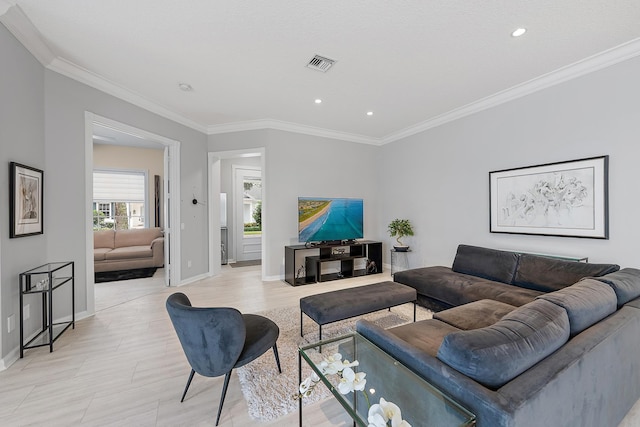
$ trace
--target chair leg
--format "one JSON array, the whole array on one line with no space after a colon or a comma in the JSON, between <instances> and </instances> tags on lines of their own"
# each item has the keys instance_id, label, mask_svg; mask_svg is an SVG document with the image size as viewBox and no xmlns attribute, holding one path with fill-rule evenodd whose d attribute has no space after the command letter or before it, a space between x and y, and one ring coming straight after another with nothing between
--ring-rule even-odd
<instances>
[{"instance_id":1,"label":"chair leg","mask_svg":"<svg viewBox=\"0 0 640 427\"><path fill-rule=\"evenodd\" d=\"M188 389L194 376L195 372L193 369L192 369L188 379L188 381L184 390L181 400L181 402L183 402L186 395Z\"/></svg>"},{"instance_id":2,"label":"chair leg","mask_svg":"<svg viewBox=\"0 0 640 427\"><path fill-rule=\"evenodd\" d=\"M219 420L221 413L226 394L231 374L232 371L229 371L225 376L225 378L221 397L217 416L215 426L218 426Z\"/></svg>"},{"instance_id":3,"label":"chair leg","mask_svg":"<svg viewBox=\"0 0 640 427\"><path fill-rule=\"evenodd\" d=\"M273 350L277 365L279 373L282 373L279 357L276 343L274 343Z\"/></svg>"}]
</instances>

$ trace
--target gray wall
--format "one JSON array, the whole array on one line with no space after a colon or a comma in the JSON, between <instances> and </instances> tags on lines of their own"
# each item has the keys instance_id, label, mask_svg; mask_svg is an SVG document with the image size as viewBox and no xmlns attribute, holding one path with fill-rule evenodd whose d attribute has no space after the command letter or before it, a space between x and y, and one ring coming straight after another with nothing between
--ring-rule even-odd
<instances>
[{"instance_id":1,"label":"gray wall","mask_svg":"<svg viewBox=\"0 0 640 427\"><path fill-rule=\"evenodd\" d=\"M85 248L85 110L93 113L180 142L181 166L181 221L184 225L181 236L182 256L180 260L182 280L208 273L208 221L206 208L194 209L191 200L194 193L205 199L207 192L207 138L205 134L179 124L51 71L44 69L33 57L4 27L0 25L0 56L2 60L2 72L0 100L0 158L7 169L9 161L18 161L44 170L45 214L44 235L17 239L8 239L8 209L1 213L0 220L4 228L0 231L1 267L1 295L2 309L0 315L2 346L0 355L3 359L20 345L18 328L11 334L7 333L6 321L9 314L19 314L18 273L49 261L71 260L76 262L76 312L86 311L86 251L93 248ZM26 331L27 336L35 331L37 311L32 309L32 319ZM8 172L0 173L0 188L8 189ZM8 207L8 195L6 191L0 191L0 205ZM63 300L56 314L68 311ZM192 260L192 268L187 267L187 260Z\"/></svg>"},{"instance_id":2,"label":"gray wall","mask_svg":"<svg viewBox=\"0 0 640 427\"><path fill-rule=\"evenodd\" d=\"M414 250L409 256L412 266L435 265L451 265L458 243L547 253L588 256L591 262L614 262L624 266L640 266L636 250L640 235L640 228L636 223L640 202L638 196L640 145L637 138L640 134L640 57L602 70L382 147L378 154L378 165L393 165L396 172L380 167L385 173L380 185L384 201L380 207L381 227L395 217L405 217L414 221L416 236L407 240ZM497 170L590 157L610 155L609 195L610 209L610 240L498 234L489 233L489 203L488 172Z\"/></svg>"},{"instance_id":3,"label":"gray wall","mask_svg":"<svg viewBox=\"0 0 640 427\"><path fill-rule=\"evenodd\" d=\"M84 199L85 183L85 110L101 116L181 142L180 148L181 174L180 178L181 192L181 221L185 226L181 233L181 263L182 279L208 272L208 239L206 208L198 206L195 210L191 202L194 193L202 197L206 192L206 135L161 117L54 72L45 71L46 159L48 171L48 186L47 195L50 201L47 223L52 225L48 234L48 252L62 258L77 261L76 276L84 279L86 268L84 260L86 248L84 226L86 208ZM78 312L83 311L86 298L84 286L77 286ZM187 268L187 260L192 260L192 268Z\"/></svg>"},{"instance_id":4,"label":"gray wall","mask_svg":"<svg viewBox=\"0 0 640 427\"><path fill-rule=\"evenodd\" d=\"M209 151L224 151L265 147L265 170L263 170L263 196L265 200L263 207L263 229L266 234L266 256L263 262L266 266L266 276L275 279L284 275L284 245L298 244L297 233L297 196L353 197L365 199L365 237L372 239L381 239L383 235L378 224L378 176L380 172L375 166L378 147L274 130L261 130L215 135L209 135Z\"/></svg>"},{"instance_id":5,"label":"gray wall","mask_svg":"<svg viewBox=\"0 0 640 427\"><path fill-rule=\"evenodd\" d=\"M1 304L0 313L1 335L0 356L4 357L10 351L15 349L19 342L19 292L18 277L19 273L42 264L47 261L46 250L49 231L45 222L45 234L41 235L9 239L9 162L13 161L44 170L44 190L48 190L48 176L45 163L44 100L44 72L42 67L32 55L26 51L4 26L0 25L0 56L1 60L0 97L0 254L0 294ZM7 333L7 317L15 314L16 328L11 334ZM28 325L32 328L39 320L37 310L32 310L32 316ZM45 220L46 222L46 207L50 202L45 196Z\"/></svg>"}]
</instances>

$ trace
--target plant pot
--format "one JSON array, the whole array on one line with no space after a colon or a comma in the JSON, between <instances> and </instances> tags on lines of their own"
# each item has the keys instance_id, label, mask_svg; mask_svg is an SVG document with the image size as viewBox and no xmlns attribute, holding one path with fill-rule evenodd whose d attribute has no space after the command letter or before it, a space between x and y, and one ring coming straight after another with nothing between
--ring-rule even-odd
<instances>
[{"instance_id":1,"label":"plant pot","mask_svg":"<svg viewBox=\"0 0 640 427\"><path fill-rule=\"evenodd\" d=\"M409 246L395 246L394 244L394 250L397 252L407 252L409 250Z\"/></svg>"}]
</instances>

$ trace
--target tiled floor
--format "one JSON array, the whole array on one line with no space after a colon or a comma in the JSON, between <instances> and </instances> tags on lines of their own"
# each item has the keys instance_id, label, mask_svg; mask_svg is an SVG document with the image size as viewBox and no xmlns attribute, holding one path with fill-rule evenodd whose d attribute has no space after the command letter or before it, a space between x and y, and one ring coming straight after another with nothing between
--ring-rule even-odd
<instances>
[{"instance_id":1,"label":"tiled floor","mask_svg":"<svg viewBox=\"0 0 640 427\"><path fill-rule=\"evenodd\" d=\"M166 297L177 290L186 293L196 305L233 306L244 312L255 312L298 304L299 298L320 291L316 286L291 287L283 282L261 282L259 266L231 269L227 265L220 276L177 288L164 288L162 276L150 279L99 284L96 288L96 315L77 322L75 330L69 330L56 342L53 354L45 348L27 350L26 355L0 374L0 426L48 425L54 426L213 426L223 378L195 378L184 404L179 399L190 370L164 308ZM294 413L270 423L260 423L249 418L237 376L233 374L220 422L220 426L296 426L299 416ZM353 425L334 401L330 399L305 408L305 426L349 426ZM382 276L366 277L322 284L322 291L326 291L380 281ZM640 426L640 406L638 403L619 427Z\"/></svg>"}]
</instances>

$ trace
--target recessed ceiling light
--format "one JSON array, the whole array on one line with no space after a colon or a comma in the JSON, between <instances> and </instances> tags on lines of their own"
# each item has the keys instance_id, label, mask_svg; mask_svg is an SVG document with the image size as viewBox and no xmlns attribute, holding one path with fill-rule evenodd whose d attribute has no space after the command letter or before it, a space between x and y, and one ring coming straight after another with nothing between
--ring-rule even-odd
<instances>
[{"instance_id":1,"label":"recessed ceiling light","mask_svg":"<svg viewBox=\"0 0 640 427\"><path fill-rule=\"evenodd\" d=\"M186 83L179 83L178 85L180 90L187 92L189 92L193 90L192 86Z\"/></svg>"},{"instance_id":2,"label":"recessed ceiling light","mask_svg":"<svg viewBox=\"0 0 640 427\"><path fill-rule=\"evenodd\" d=\"M323 103L322 102L322 100L320 99L315 99L314 103L315 102L317 104Z\"/></svg>"},{"instance_id":3,"label":"recessed ceiling light","mask_svg":"<svg viewBox=\"0 0 640 427\"><path fill-rule=\"evenodd\" d=\"M366 113L368 117L369 116L372 116L374 114L372 113L374 112L370 111Z\"/></svg>"},{"instance_id":4,"label":"recessed ceiling light","mask_svg":"<svg viewBox=\"0 0 640 427\"><path fill-rule=\"evenodd\" d=\"M527 30L524 28L518 28L511 33L512 37L519 37L526 33Z\"/></svg>"}]
</instances>

